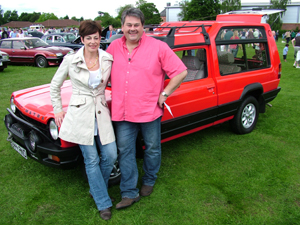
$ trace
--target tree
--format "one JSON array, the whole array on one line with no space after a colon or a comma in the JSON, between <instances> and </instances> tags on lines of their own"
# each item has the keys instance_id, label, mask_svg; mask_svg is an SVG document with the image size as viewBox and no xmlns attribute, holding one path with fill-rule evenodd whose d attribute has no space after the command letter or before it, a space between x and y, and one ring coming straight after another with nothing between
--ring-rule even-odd
<instances>
[{"instance_id":1,"label":"tree","mask_svg":"<svg viewBox=\"0 0 300 225\"><path fill-rule=\"evenodd\" d=\"M185 17L186 19L187 17L188 8L189 0L184 0L180 2L179 5L180 5L182 10L181 11L178 15L179 19L183 21Z\"/></svg>"},{"instance_id":2,"label":"tree","mask_svg":"<svg viewBox=\"0 0 300 225\"><path fill-rule=\"evenodd\" d=\"M2 9L0 4L0 25L4 24L3 10Z\"/></svg>"},{"instance_id":3,"label":"tree","mask_svg":"<svg viewBox=\"0 0 300 225\"><path fill-rule=\"evenodd\" d=\"M220 5L218 0L191 0L189 3L185 2L186 6L184 14L182 18L182 20L187 20L185 21L192 20L215 20L216 16L220 13Z\"/></svg>"},{"instance_id":4,"label":"tree","mask_svg":"<svg viewBox=\"0 0 300 225\"><path fill-rule=\"evenodd\" d=\"M222 13L225 13L230 11L239 10L241 9L241 0L224 0L221 5L221 9Z\"/></svg>"},{"instance_id":5,"label":"tree","mask_svg":"<svg viewBox=\"0 0 300 225\"><path fill-rule=\"evenodd\" d=\"M143 0L139 0L145 2L137 6L143 13L145 18L145 25L152 24L159 24L162 20L160 16L159 12L155 5L152 3L145 3L147 2Z\"/></svg>"},{"instance_id":6,"label":"tree","mask_svg":"<svg viewBox=\"0 0 300 225\"><path fill-rule=\"evenodd\" d=\"M43 22L49 20L58 20L58 17L52 13L42 13L38 20L35 22Z\"/></svg>"},{"instance_id":7,"label":"tree","mask_svg":"<svg viewBox=\"0 0 300 225\"><path fill-rule=\"evenodd\" d=\"M110 25L113 25L113 27L120 27L121 25L120 20L116 19L109 15L109 13L105 12L99 12L99 16L94 19L97 20L101 20L101 25L102 27L106 27Z\"/></svg>"},{"instance_id":8,"label":"tree","mask_svg":"<svg viewBox=\"0 0 300 225\"><path fill-rule=\"evenodd\" d=\"M64 18L63 16L63 19L69 19L69 16L67 14Z\"/></svg>"},{"instance_id":9,"label":"tree","mask_svg":"<svg viewBox=\"0 0 300 225\"><path fill-rule=\"evenodd\" d=\"M130 8L131 8L135 7L131 4L127 4L127 5L119 7L116 11L118 12L118 16L115 18L121 20L122 13L126 10Z\"/></svg>"},{"instance_id":10,"label":"tree","mask_svg":"<svg viewBox=\"0 0 300 225\"><path fill-rule=\"evenodd\" d=\"M271 27L272 30L280 30L282 26L283 23L280 17L282 17L282 13L279 14L281 15L276 14L272 14L268 16L267 22ZM281 9L286 10L286 7L288 0L271 0L271 6L268 8L273 9Z\"/></svg>"}]
</instances>

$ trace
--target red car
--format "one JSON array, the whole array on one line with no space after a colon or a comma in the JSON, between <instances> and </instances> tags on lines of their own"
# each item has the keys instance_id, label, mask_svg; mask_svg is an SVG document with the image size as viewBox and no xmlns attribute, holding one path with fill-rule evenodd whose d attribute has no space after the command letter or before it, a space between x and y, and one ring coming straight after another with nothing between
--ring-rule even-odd
<instances>
[{"instance_id":1,"label":"red car","mask_svg":"<svg viewBox=\"0 0 300 225\"><path fill-rule=\"evenodd\" d=\"M56 66L60 64L64 56L65 55L73 50L67 47L54 47L49 45L43 41L39 38L29 37L23 38L12 38L4 39L0 40L0 50L7 53L12 63L26 63L34 64L39 67L42 68L49 66Z\"/></svg>"},{"instance_id":2,"label":"red car","mask_svg":"<svg viewBox=\"0 0 300 225\"><path fill-rule=\"evenodd\" d=\"M254 13L246 14L227 14L219 15L215 21L192 21L165 23L161 26L156 28L148 34L165 42L175 51L188 68L188 74L181 86L165 101L169 105L170 111L165 105L165 111L161 124L162 143L203 129L211 126L229 121L234 131L239 134L246 134L253 131L258 120L259 113L264 113L266 104L274 99L280 90L279 84L281 76L281 64L276 44L269 25L261 22L262 15ZM45 165L61 168L71 168L78 164L82 157L78 146L58 139L58 128L55 123L53 110L50 99L49 84L44 85L14 92L11 96L11 109L7 109L9 113L5 117L5 124L8 131L8 138L13 148L19 152L24 158L30 157ZM64 110L67 110L72 90L70 81L65 81L62 90L62 101ZM115 167L111 180L116 181L119 177L119 171ZM243 32L254 33L252 38L245 39L240 36ZM108 86L106 96L108 104L111 100L111 90ZM139 138L137 151L142 151L143 142ZM238 38L230 38L237 34ZM165 83L170 80L166 77Z\"/></svg>"}]
</instances>

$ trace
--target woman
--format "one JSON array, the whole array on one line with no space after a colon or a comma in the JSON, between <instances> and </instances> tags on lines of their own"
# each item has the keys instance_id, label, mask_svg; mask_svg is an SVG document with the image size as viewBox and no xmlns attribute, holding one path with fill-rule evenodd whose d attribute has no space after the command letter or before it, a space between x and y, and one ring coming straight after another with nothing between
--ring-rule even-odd
<instances>
[{"instance_id":1,"label":"woman","mask_svg":"<svg viewBox=\"0 0 300 225\"><path fill-rule=\"evenodd\" d=\"M111 66L113 59L111 55L99 49L101 37L101 25L92 20L87 20L80 23L79 33L84 46L75 53L66 55L54 76L51 83L50 90L51 99L55 115L55 122L60 128L59 137L66 141L78 144L82 152L84 158L85 166L90 188L90 193L94 200L100 213L102 219L107 220L111 218L111 209L112 203L107 191L109 177L117 157L117 151L114 133L110 116L110 112L105 99L105 89L110 76ZM67 113L63 111L60 89L67 76L69 76L72 84L72 94ZM100 147L101 161L98 155L96 144Z\"/></svg>"},{"instance_id":2,"label":"woman","mask_svg":"<svg viewBox=\"0 0 300 225\"><path fill-rule=\"evenodd\" d=\"M25 37L22 29L20 29L17 35L18 38L24 38Z\"/></svg>"},{"instance_id":3,"label":"woman","mask_svg":"<svg viewBox=\"0 0 300 225\"><path fill-rule=\"evenodd\" d=\"M233 44L231 45L230 46L230 52L234 55L234 59L237 55L239 46L241 47L241 45ZM236 29L233 33L233 36L230 38L231 40L240 39L238 35L238 31Z\"/></svg>"}]
</instances>

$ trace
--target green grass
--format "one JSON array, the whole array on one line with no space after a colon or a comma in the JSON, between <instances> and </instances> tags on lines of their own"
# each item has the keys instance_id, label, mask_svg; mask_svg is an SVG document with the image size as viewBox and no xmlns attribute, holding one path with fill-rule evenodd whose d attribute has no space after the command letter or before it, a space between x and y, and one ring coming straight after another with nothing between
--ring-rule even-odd
<instances>
[{"instance_id":1,"label":"green grass","mask_svg":"<svg viewBox=\"0 0 300 225\"><path fill-rule=\"evenodd\" d=\"M6 140L7 132L3 122L0 126L0 224L144 224L263 224L269 224L280 225L300 223L300 141L299 130L300 118L297 114L300 110L299 102L300 70L293 67L293 48L290 46L286 62L282 62L282 78L279 86L283 88L275 100L271 102L272 107L266 107L266 114L260 114L256 129L252 133L245 135L237 135L231 132L228 122L163 144L162 164L153 194L142 199L129 208L117 211L114 207L112 219L107 222L101 220L93 200L88 196L89 187L82 177L79 168L64 171L44 166L31 159L26 160L15 151ZM47 83L49 83L57 67L43 69L23 66L10 66L0 74L0 90L1 100L0 117L3 118L9 105L9 98L12 91ZM119 186L109 187L109 194L120 201ZM284 44L279 41L277 45L281 59ZM142 160L138 159L140 174L142 174Z\"/></svg>"}]
</instances>

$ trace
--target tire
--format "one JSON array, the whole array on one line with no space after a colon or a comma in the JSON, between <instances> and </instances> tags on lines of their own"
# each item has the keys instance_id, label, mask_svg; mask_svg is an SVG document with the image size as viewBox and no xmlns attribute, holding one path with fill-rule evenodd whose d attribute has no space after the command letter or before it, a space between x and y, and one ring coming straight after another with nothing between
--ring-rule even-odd
<instances>
[{"instance_id":1,"label":"tire","mask_svg":"<svg viewBox=\"0 0 300 225\"><path fill-rule=\"evenodd\" d=\"M108 185L111 186L115 185L120 183L121 177L121 173L119 167L118 161L116 161L114 165L114 167L112 171L110 176L109 183ZM82 174L84 179L88 182L88 180L85 169L85 165L83 161L80 166L81 168Z\"/></svg>"},{"instance_id":2,"label":"tire","mask_svg":"<svg viewBox=\"0 0 300 225\"><path fill-rule=\"evenodd\" d=\"M39 56L37 57L35 63L36 61L36 66L40 68L44 68L48 67L48 63L46 58L43 56Z\"/></svg>"},{"instance_id":3,"label":"tire","mask_svg":"<svg viewBox=\"0 0 300 225\"><path fill-rule=\"evenodd\" d=\"M236 114L232 120L230 121L230 125L233 131L238 134L246 134L252 132L256 125L259 115L258 103L256 99L252 96L247 96L240 106Z\"/></svg>"}]
</instances>

